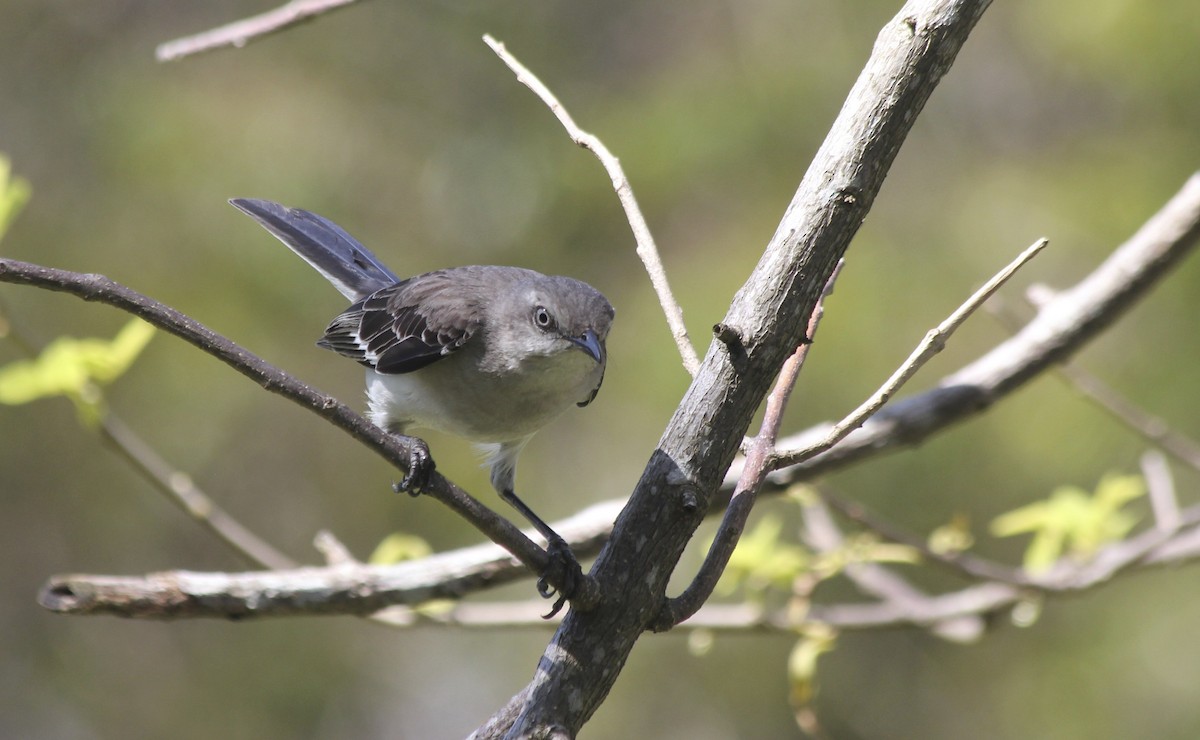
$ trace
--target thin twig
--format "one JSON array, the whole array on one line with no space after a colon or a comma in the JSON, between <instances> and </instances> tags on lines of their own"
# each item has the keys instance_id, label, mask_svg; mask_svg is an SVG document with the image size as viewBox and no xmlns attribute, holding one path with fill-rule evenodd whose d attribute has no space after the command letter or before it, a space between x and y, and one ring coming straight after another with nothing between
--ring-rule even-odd
<instances>
[{"instance_id":1,"label":"thin twig","mask_svg":"<svg viewBox=\"0 0 1200 740\"><path fill-rule=\"evenodd\" d=\"M827 281L824 290L815 305L807 326L806 339L785 361L774 386L767 399L759 434L750 441L745 467L704 561L690 584L678 597L666 599L652 628L657 632L669 629L695 614L710 597L735 550L767 473L786 406L823 315L825 298L829 296L844 264L841 259Z\"/></svg>"},{"instance_id":2,"label":"thin twig","mask_svg":"<svg viewBox=\"0 0 1200 740\"><path fill-rule=\"evenodd\" d=\"M563 126L574 143L594 154L607 172L624 211L636 241L636 250L643 263L658 297L685 368L693 378L699 370L699 358L689 338L680 306L674 297L654 239L637 202L630 184L618 160L598 137L581 129L555 95L527 68L510 53L503 43L486 34L482 39L515 74L518 82L529 88L551 111Z\"/></svg>"},{"instance_id":3,"label":"thin twig","mask_svg":"<svg viewBox=\"0 0 1200 740\"><path fill-rule=\"evenodd\" d=\"M1144 410L1076 362L1067 360L1056 366L1053 371L1080 395L1155 446L1191 468L1200 471L1200 443L1174 429L1163 419ZM1020 329L1020 323L1014 312L1000 300L989 304L991 314L1001 325L1014 334ZM1026 290L1026 299L1039 310L1060 294L1043 285L1035 285Z\"/></svg>"},{"instance_id":4,"label":"thin twig","mask_svg":"<svg viewBox=\"0 0 1200 740\"><path fill-rule=\"evenodd\" d=\"M158 490L223 542L255 564L272 569L290 569L296 567L295 562L248 529L215 503L188 475L174 468L167 462L116 415L109 411L104 414L100 422L99 431L103 439L136 470Z\"/></svg>"},{"instance_id":5,"label":"thin twig","mask_svg":"<svg viewBox=\"0 0 1200 740\"><path fill-rule=\"evenodd\" d=\"M884 384L872 396L845 418L834 425L823 439L799 449L777 453L771 462L772 469L802 462L833 447L878 411L926 363L944 348L946 342L962 323L1021 268L1047 245L1048 241L1044 238L1038 240L987 282L945 320L927 334L915 350Z\"/></svg>"},{"instance_id":6,"label":"thin twig","mask_svg":"<svg viewBox=\"0 0 1200 740\"><path fill-rule=\"evenodd\" d=\"M911 584L894 570L873 562L853 562L846 565L843 573L863 593L875 597L884 602L893 602L911 610L920 609L931 597ZM806 543L816 551L826 553L845 547L845 538L830 512L824 497L808 497L803 506ZM956 642L969 642L978 638L987 626L979 616L963 615L929 625L931 632L944 639Z\"/></svg>"},{"instance_id":7,"label":"thin twig","mask_svg":"<svg viewBox=\"0 0 1200 740\"><path fill-rule=\"evenodd\" d=\"M278 8L200 33L166 42L156 48L156 59L161 62L177 60L189 56L225 47L243 47L250 41L277 32L353 3L358 0L292 0Z\"/></svg>"},{"instance_id":8,"label":"thin twig","mask_svg":"<svg viewBox=\"0 0 1200 740\"><path fill-rule=\"evenodd\" d=\"M1200 471L1200 445L1190 438L1172 429L1166 421L1143 410L1077 363L1065 362L1056 368L1056 373L1065 380L1081 395L1108 413L1129 428L1176 459L1194 469Z\"/></svg>"},{"instance_id":9,"label":"thin twig","mask_svg":"<svg viewBox=\"0 0 1200 740\"><path fill-rule=\"evenodd\" d=\"M1020 570L1009 567L966 552L941 552L932 548L923 539L873 515L859 503L846 500L836 495L823 486L817 486L816 490L822 501L844 517L887 540L913 548L930 562L947 567L960 575L978 579L1001 582L1019 587L1033 587L1037 585L1037 581Z\"/></svg>"}]
</instances>

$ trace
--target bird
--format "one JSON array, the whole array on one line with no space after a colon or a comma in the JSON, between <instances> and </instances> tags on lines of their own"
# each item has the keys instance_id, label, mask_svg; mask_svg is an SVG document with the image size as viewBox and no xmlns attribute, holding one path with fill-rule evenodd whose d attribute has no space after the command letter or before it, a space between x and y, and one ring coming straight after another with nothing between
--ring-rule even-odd
<instances>
[{"instance_id":1,"label":"bird","mask_svg":"<svg viewBox=\"0 0 1200 740\"><path fill-rule=\"evenodd\" d=\"M595 399L603 380L607 361L606 341L616 312L606 297L587 283L565 276L549 276L526 268L486 265L453 267L401 278L341 227L318 214L261 199L235 198L228 202L252 218L324 276L352 304L330 321L317 345L366 366L368 418L390 434L410 438L410 470L395 489L418 494L435 467L424 441L410 436L412 428L434 429L478 444L486 451L492 487L546 539L549 565L537 583L542 597L560 596L548 616L556 614L582 580L582 571L568 544L515 494L514 486L517 457L536 432L573 405L585 407ZM552 573L562 586L556 590L547 583Z\"/></svg>"}]
</instances>

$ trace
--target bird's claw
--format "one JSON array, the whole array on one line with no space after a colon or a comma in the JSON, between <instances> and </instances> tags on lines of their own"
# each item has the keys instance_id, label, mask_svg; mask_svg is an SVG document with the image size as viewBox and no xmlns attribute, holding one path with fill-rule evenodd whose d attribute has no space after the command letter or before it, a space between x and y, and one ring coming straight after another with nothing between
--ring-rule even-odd
<instances>
[{"instance_id":1,"label":"bird's claw","mask_svg":"<svg viewBox=\"0 0 1200 740\"><path fill-rule=\"evenodd\" d=\"M399 482L393 483L392 488L397 493L405 492L417 497L428 484L435 467L435 463L429 451L427 444L422 440L414 437L409 437L409 452L408 469L404 478Z\"/></svg>"},{"instance_id":2,"label":"bird's claw","mask_svg":"<svg viewBox=\"0 0 1200 740\"><path fill-rule=\"evenodd\" d=\"M536 585L539 595L547 599L558 596L548 613L543 615L543 619L550 619L557 615L578 589L584 578L581 567L567 543L563 539L556 537L549 541L546 551L548 558L547 565ZM562 587L556 588L551 585L551 581L559 583Z\"/></svg>"}]
</instances>

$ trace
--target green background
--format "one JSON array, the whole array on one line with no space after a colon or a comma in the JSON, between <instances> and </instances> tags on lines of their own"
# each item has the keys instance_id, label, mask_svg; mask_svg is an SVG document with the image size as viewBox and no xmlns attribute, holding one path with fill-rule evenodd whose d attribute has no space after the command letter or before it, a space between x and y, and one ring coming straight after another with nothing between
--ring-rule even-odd
<instances>
[{"instance_id":1,"label":"green background","mask_svg":"<svg viewBox=\"0 0 1200 740\"><path fill-rule=\"evenodd\" d=\"M0 144L35 196L2 245L5 256L111 277L182 310L323 390L361 404L360 369L312 345L343 299L225 199L241 195L310 208L342 224L402 274L465 263L515 264L583 278L606 293L618 309L605 388L591 408L565 415L527 448L518 477L521 495L549 520L629 492L687 383L606 175L479 40L490 32L542 77L579 121L619 155L645 211L700 351L764 246L896 2L828 0L661 3L364 3L251 45L165 65L153 61L155 44L269 8L271 3L5 0L0 6ZM1071 285L1161 205L1200 164L1200 14L1193 0L1000 2L984 18L916 125L857 239L788 413L787 431L841 415L872 391L935 323L1012 256L1043 234L1052 244L1003 294L1018 309L1025 284ZM351 618L162 623L53 616L35 605L35 592L51 574L241 569L246 566L150 489L79 424L66 401L0 409L0 736L19 738L423 738L463 736L529 680L549 631L388 630ZM1200 734L1197 572L1187 567L1130 577L1089 594L1051 602L1031 629L999 621L978 645L954 646L912 629L846 635L822 662L817 712L832 737L1009 738L1192 738ZM318 563L310 539L326 527L363 558L391 531L415 532L442 549L476 543L480 537L435 503L390 495L391 469L337 431L173 338L161 335L109 394L112 408L242 521L296 558ZM1090 489L1105 471L1134 472L1145 445L1047 376L952 433L829 479L835 490L920 533L967 512L985 554L1019 563L1024 543L987 537L990 518L1070 483ZM707 657L692 657L682 633L644 637L584 737L766 738L797 735L787 702L788 636L722 636ZM1194 259L1079 357L1084 365L1183 432L1200 435L1195 328L1200 268ZM111 336L126 318L114 310L59 295L2 284L4 312L30 336ZM911 386L926 387L1006 336L995 321L981 314ZM498 506L468 445L430 436L441 470ZM1196 473L1176 468L1182 500L1195 501ZM915 576L932 589L962 585L937 573ZM528 599L529 581L501 595ZM21 355L0 341L0 363Z\"/></svg>"}]
</instances>

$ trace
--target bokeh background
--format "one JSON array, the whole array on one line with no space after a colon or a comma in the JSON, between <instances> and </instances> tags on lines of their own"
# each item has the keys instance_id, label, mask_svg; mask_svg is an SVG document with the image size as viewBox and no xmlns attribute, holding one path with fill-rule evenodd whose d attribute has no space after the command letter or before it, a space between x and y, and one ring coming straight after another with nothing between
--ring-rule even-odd
<instances>
[{"instance_id":1,"label":"bokeh background","mask_svg":"<svg viewBox=\"0 0 1200 740\"><path fill-rule=\"evenodd\" d=\"M479 3L367 2L248 46L164 65L153 61L155 44L267 9L272 2L4 1L0 6L0 146L35 193L0 249L10 257L110 276L182 310L322 389L353 403L362 396L360 371L312 343L343 302L316 274L224 201L233 196L263 197L312 209L341 223L402 273L466 263L518 264L580 277L602 289L618 308L605 389L591 408L568 414L527 448L518 479L528 501L548 519L629 492L687 383L605 174L479 40L486 31L507 43L622 160L657 239L699 349L766 243L896 0ZM243 569L244 565L135 476L60 400L0 409L0 736L16 738L430 738L463 736L529 680L549 631L388 630L353 618L161 623L53 616L35 605L35 592L51 574ZM1019 250L1044 234L1052 245L1004 295L1018 305L1023 284L1071 285L1121 242L1200 166L1200 14L1193 0L1025 0L990 9L915 127L857 240L788 415L788 430L842 414L870 393L931 327ZM832 737L1007 738L1193 738L1200 734L1200 580L1194 567L1133 576L1083 596L1051 602L1031 628L999 621L979 644L959 647L911 629L848 635L822 660L817 712ZM480 538L436 504L389 495L390 469L332 428L171 337L160 336L109 393L111 407L241 520L296 558L317 563L311 537L327 527L361 557L392 531L415 532L441 549L472 544ZM985 415L923 445L832 477L835 489L916 532L968 513L983 553L1018 562L1024 543L987 537L988 520L1067 483L1091 488L1106 471L1134 472L1144 445L1051 378L1042 378ZM788 637L722 637L704 658L691 655L683 634L644 637L585 737L775 738L797 735L787 700ZM1200 267L1194 259L1079 358L1086 367L1187 434L1200 435L1196 320ZM111 336L126 318L114 310L31 289L0 284L5 315L30 336ZM994 320L976 317L913 386L930 384L1006 336ZM486 477L467 445L431 436L442 471L488 497ZM1176 469L1183 500L1195 501L1196 473ZM21 355L0 340L0 363ZM500 594L527 599L530 582Z\"/></svg>"}]
</instances>

